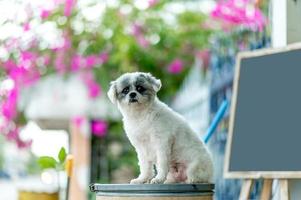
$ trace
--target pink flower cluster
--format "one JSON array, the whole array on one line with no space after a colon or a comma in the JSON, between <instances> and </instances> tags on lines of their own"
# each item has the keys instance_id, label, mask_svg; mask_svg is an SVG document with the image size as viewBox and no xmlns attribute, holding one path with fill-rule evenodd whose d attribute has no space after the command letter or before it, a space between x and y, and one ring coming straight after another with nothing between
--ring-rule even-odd
<instances>
[{"instance_id":1,"label":"pink flower cluster","mask_svg":"<svg viewBox=\"0 0 301 200\"><path fill-rule=\"evenodd\" d=\"M98 97L101 93L101 88L99 84L96 81L93 74L92 69L96 66L103 64L108 60L108 52L104 52L99 55L90 55L85 57L77 54L72 57L71 62L71 71L73 72L77 72L81 70L82 78L84 82L88 89L88 93L90 98L94 98Z\"/></svg>"},{"instance_id":2,"label":"pink flower cluster","mask_svg":"<svg viewBox=\"0 0 301 200\"><path fill-rule=\"evenodd\" d=\"M72 13L72 11L75 5L76 1L77 0L64 0L66 1L58 0L53 0L53 5L54 3L53 7L57 7L56 6L61 4L64 3L64 16L69 17ZM52 9L54 9L55 8L50 9L48 8L45 8L41 9L40 13L40 17L45 20L46 19L51 15Z\"/></svg>"},{"instance_id":3,"label":"pink flower cluster","mask_svg":"<svg viewBox=\"0 0 301 200\"><path fill-rule=\"evenodd\" d=\"M218 19L227 24L234 25L241 25L252 29L253 30L257 30L262 31L267 22L267 20L259 8L256 7L255 2L256 1L248 0L220 0L217 4L213 11L211 12L211 16L216 19Z\"/></svg>"},{"instance_id":4,"label":"pink flower cluster","mask_svg":"<svg viewBox=\"0 0 301 200\"><path fill-rule=\"evenodd\" d=\"M76 0L66 0L65 3L64 11L64 15L68 17L71 15L73 7L74 7L75 1Z\"/></svg>"},{"instance_id":5,"label":"pink flower cluster","mask_svg":"<svg viewBox=\"0 0 301 200\"><path fill-rule=\"evenodd\" d=\"M96 81L94 77L94 75L92 71L91 70L89 71L82 72L82 79L83 81L86 85L88 89L88 94L90 98L94 98L98 97L101 93L101 88L100 86Z\"/></svg>"},{"instance_id":6,"label":"pink flower cluster","mask_svg":"<svg viewBox=\"0 0 301 200\"><path fill-rule=\"evenodd\" d=\"M103 120L92 120L91 124L91 128L92 134L98 137L103 137L107 134L108 126L107 122Z\"/></svg>"},{"instance_id":7,"label":"pink flower cluster","mask_svg":"<svg viewBox=\"0 0 301 200\"><path fill-rule=\"evenodd\" d=\"M68 72L74 72L72 73L81 72L83 80L88 89L89 97L91 98L95 98L101 94L101 88L95 80L92 72L93 68L101 65L107 62L109 58L109 54L105 51L99 54L96 54L85 56L80 55L76 53L72 55L70 59L65 58L71 56L66 54L71 48L71 43L69 35L65 33L64 36L64 41L62 46L55 48L54 51L56 51L56 57L54 61L54 66L58 74L64 74Z\"/></svg>"},{"instance_id":8,"label":"pink flower cluster","mask_svg":"<svg viewBox=\"0 0 301 200\"><path fill-rule=\"evenodd\" d=\"M17 115L17 102L19 94L18 93L18 89L15 87L7 91L6 98L2 103L1 107L1 111L2 115L5 119L5 121L9 121L15 119L15 118Z\"/></svg>"},{"instance_id":9,"label":"pink flower cluster","mask_svg":"<svg viewBox=\"0 0 301 200\"><path fill-rule=\"evenodd\" d=\"M109 56L107 52L104 52L98 55L90 55L85 57L77 54L74 55L71 60L71 70L72 72L76 72L82 69L91 69L99 65L101 65L107 62L109 57Z\"/></svg>"},{"instance_id":10,"label":"pink flower cluster","mask_svg":"<svg viewBox=\"0 0 301 200\"><path fill-rule=\"evenodd\" d=\"M135 38L137 42L141 47L146 48L150 45L149 41L145 38L143 31L143 27L140 25L136 23L135 22L132 26L132 34Z\"/></svg>"},{"instance_id":11,"label":"pink flower cluster","mask_svg":"<svg viewBox=\"0 0 301 200\"><path fill-rule=\"evenodd\" d=\"M36 60L37 55L31 52L27 51L21 51L20 54L19 62L17 63L10 59L2 64L7 74L7 79L2 83L4 84L8 83L10 84L2 87L0 93L2 100L0 104L1 120L1 132L6 135L7 139L15 141L19 148L23 148L28 147L31 143L31 141L24 141L20 138L18 125L15 123L18 113L18 103L19 93L22 88L31 85L36 82L40 78L40 74L36 67L35 58Z\"/></svg>"},{"instance_id":12,"label":"pink flower cluster","mask_svg":"<svg viewBox=\"0 0 301 200\"><path fill-rule=\"evenodd\" d=\"M177 58L178 59L173 60L169 65L168 68L168 72L170 72L172 74L177 74L181 73L184 67L183 61L182 60Z\"/></svg>"},{"instance_id":13,"label":"pink flower cluster","mask_svg":"<svg viewBox=\"0 0 301 200\"><path fill-rule=\"evenodd\" d=\"M31 146L32 142L32 140L26 141L25 141L20 138L20 134L19 133L20 131L18 127L13 127L7 134L6 136L9 141L14 141L17 145L18 148L23 149L21 148L26 148L30 146Z\"/></svg>"},{"instance_id":14,"label":"pink flower cluster","mask_svg":"<svg viewBox=\"0 0 301 200\"><path fill-rule=\"evenodd\" d=\"M148 0L148 4L150 8L156 6L159 2L159 0Z\"/></svg>"},{"instance_id":15,"label":"pink flower cluster","mask_svg":"<svg viewBox=\"0 0 301 200\"><path fill-rule=\"evenodd\" d=\"M42 9L40 13L40 17L43 19L47 19L50 15L51 13L51 11L46 9Z\"/></svg>"},{"instance_id":16,"label":"pink flower cluster","mask_svg":"<svg viewBox=\"0 0 301 200\"><path fill-rule=\"evenodd\" d=\"M18 103L21 90L25 87L30 86L39 80L44 67L53 66L57 74L63 74L71 72L79 72L82 76L83 81L86 85L88 89L88 93L91 98L95 98L101 94L101 88L95 79L92 70L96 67L101 65L107 62L109 58L109 54L106 52L85 56L74 53L70 34L67 30L63 35L63 41L61 45L52 49L54 53L53 58L48 55L41 55L29 50L22 50L20 43L21 42L20 38L11 38L2 45L6 48L7 52L18 52L12 57L17 58L16 60L11 58L4 62L0 62L0 66L6 74L6 80L2 81L8 83L5 87L1 84L0 91L0 133L3 133L7 138L9 140L15 141L19 148L23 148L31 145L31 141L24 141L20 138L19 131L20 127L19 120ZM40 12L40 16L44 21L52 14L54 9L58 7L58 5L63 5L63 14L67 17L71 16L77 0L53 0L53 5L46 8L41 8ZM28 19L23 25L23 31L26 32L31 31L31 10L27 9ZM106 125L97 122L94 126L95 126L96 133L101 134L102 131L106 130ZM28 43L29 45L28 49L36 49L38 40L34 39Z\"/></svg>"}]
</instances>

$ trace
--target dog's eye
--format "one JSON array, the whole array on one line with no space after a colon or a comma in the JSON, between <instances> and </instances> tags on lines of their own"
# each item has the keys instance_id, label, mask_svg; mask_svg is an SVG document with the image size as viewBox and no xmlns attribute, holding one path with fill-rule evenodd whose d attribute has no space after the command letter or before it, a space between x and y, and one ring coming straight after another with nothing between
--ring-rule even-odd
<instances>
[{"instance_id":1,"label":"dog's eye","mask_svg":"<svg viewBox=\"0 0 301 200\"><path fill-rule=\"evenodd\" d=\"M122 91L123 94L127 94L129 91L129 87L125 87Z\"/></svg>"},{"instance_id":2,"label":"dog's eye","mask_svg":"<svg viewBox=\"0 0 301 200\"><path fill-rule=\"evenodd\" d=\"M144 92L146 89L145 88L141 86L137 86L136 89L139 93Z\"/></svg>"}]
</instances>

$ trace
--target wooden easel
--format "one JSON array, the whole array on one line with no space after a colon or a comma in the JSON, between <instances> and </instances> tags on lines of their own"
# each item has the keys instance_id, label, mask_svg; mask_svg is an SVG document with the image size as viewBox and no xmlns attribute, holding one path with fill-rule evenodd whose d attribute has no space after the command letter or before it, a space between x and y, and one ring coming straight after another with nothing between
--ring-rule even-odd
<instances>
[{"instance_id":1,"label":"wooden easel","mask_svg":"<svg viewBox=\"0 0 301 200\"><path fill-rule=\"evenodd\" d=\"M239 200L248 200L250 195L253 184L255 179L247 179L243 181L242 187L240 193ZM273 179L264 179L264 181L260 199L263 200L270 200L272 191L272 187ZM289 196L288 179L279 179L280 198L280 200L289 200L290 198Z\"/></svg>"}]
</instances>

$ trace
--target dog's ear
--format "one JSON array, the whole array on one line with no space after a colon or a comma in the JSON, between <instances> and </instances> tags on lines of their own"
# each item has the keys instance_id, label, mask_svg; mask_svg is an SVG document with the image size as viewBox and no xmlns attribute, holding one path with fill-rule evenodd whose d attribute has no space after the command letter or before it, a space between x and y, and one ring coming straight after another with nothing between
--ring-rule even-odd
<instances>
[{"instance_id":1,"label":"dog's ear","mask_svg":"<svg viewBox=\"0 0 301 200\"><path fill-rule=\"evenodd\" d=\"M117 98L117 94L116 83L117 82L113 81L110 83L110 87L108 92L107 93L108 96L110 100L113 104L116 104Z\"/></svg>"},{"instance_id":2,"label":"dog's ear","mask_svg":"<svg viewBox=\"0 0 301 200\"><path fill-rule=\"evenodd\" d=\"M161 80L156 78L150 73L146 73L147 80L151 83L155 92L158 92L160 89L162 85L161 82Z\"/></svg>"}]
</instances>

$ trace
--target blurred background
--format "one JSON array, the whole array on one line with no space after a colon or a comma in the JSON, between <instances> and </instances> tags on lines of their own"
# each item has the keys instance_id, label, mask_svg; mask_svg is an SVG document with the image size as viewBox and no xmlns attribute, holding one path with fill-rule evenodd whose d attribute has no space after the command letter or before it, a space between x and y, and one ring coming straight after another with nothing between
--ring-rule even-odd
<instances>
[{"instance_id":1,"label":"blurred background","mask_svg":"<svg viewBox=\"0 0 301 200\"><path fill-rule=\"evenodd\" d=\"M150 72L162 81L163 86L158 94L159 98L185 117L196 132L202 137L215 113L224 99L230 100L232 92L232 84L236 53L241 51L252 50L270 46L270 1L265 0L94 0L0 0L0 188L1 200L65 199L67 178L64 168L67 153L72 153L74 157L74 169L70 187L70 199L77 200L94 199L93 194L89 192L89 183L126 183L139 173L136 154L126 137L122 128L121 117L115 106L110 103L106 95L110 82L125 72L139 71ZM223 165L229 115L228 111L208 144L213 156L215 168L216 199L237 199L240 188L240 181L223 179ZM257 182L253 193L254 199L257 194L256 186L261 185Z\"/></svg>"}]
</instances>

